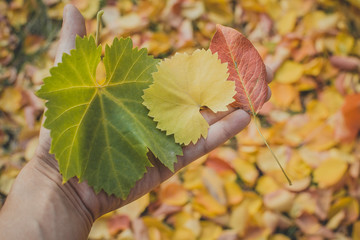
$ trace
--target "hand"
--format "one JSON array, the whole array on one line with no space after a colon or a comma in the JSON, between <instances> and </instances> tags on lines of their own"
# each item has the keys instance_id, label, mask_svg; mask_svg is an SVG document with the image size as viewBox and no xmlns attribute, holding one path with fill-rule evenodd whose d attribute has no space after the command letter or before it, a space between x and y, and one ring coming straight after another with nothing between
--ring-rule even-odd
<instances>
[{"instance_id":1,"label":"hand","mask_svg":"<svg viewBox=\"0 0 360 240\"><path fill-rule=\"evenodd\" d=\"M53 155L49 154L51 142L50 134L48 129L41 128L39 145L35 156L23 169L18 177L6 202L0 215L0 219L7 219L2 215L10 214L15 215L14 210L8 210L18 206L14 203L22 196L28 198L27 194L41 194L38 196L31 196L32 202L28 200L31 210L26 208L22 210L22 214L37 214L33 206L34 202L50 204L57 206L53 214L74 215L70 220L65 219L63 223L59 222L54 223L58 232L61 224L65 224L63 230L64 234L68 233L70 235L61 235L59 239L72 239L86 238L92 224L95 219L108 212L124 205L142 196L173 175L173 173L158 161L153 161L154 167L148 168L148 171L140 181L138 181L126 200L119 199L112 195L110 196L102 191L97 195L86 182L78 183L77 178L72 178L66 183L62 185L62 178L58 169L58 164ZM178 157L178 161L175 165L175 171L177 171L190 163L223 143L246 127L250 121L250 116L242 110L230 109L229 111L216 114L208 110L201 111L210 126L207 139L200 139L195 145L191 144L183 148L183 156ZM60 41L56 57L55 64L59 63L64 52L69 53L75 46L75 39L76 35L82 36L86 34L84 19L76 8L71 5L67 5L64 10L64 19ZM271 71L268 71L268 79L271 80ZM2 226L0 221L0 237L1 239ZM46 199L52 196L50 203ZM51 215L46 217L58 217ZM82 231L76 234L76 230ZM59 209L64 209L62 213ZM270 98L270 89L268 96ZM26 211L32 211L28 213Z\"/></svg>"}]
</instances>

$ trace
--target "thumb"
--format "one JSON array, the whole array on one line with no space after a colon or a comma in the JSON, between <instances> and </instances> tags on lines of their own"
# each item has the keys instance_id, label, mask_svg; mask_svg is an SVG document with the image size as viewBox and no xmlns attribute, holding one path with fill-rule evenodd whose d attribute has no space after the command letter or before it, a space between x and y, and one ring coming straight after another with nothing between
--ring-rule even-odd
<instances>
[{"instance_id":1,"label":"thumb","mask_svg":"<svg viewBox=\"0 0 360 240\"><path fill-rule=\"evenodd\" d=\"M73 5L69 4L64 7L63 18L63 23L61 33L60 40L55 59L55 66L61 61L63 53L69 53L71 49L75 48L75 41L76 35L83 36L86 34L85 22L83 17L79 11L73 6Z\"/></svg>"}]
</instances>

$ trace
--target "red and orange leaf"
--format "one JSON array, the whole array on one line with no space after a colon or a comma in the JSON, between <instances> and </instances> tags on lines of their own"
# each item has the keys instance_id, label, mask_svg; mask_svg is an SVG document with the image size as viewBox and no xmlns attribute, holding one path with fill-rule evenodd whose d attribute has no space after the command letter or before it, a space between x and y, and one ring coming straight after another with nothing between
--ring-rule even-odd
<instances>
[{"instance_id":1,"label":"red and orange leaf","mask_svg":"<svg viewBox=\"0 0 360 240\"><path fill-rule=\"evenodd\" d=\"M213 53L217 53L222 63L227 62L228 66L229 76L228 80L235 82L237 94L234 97L235 101L232 105L238 108L244 109L245 111L257 113L265 102L267 97L266 68L258 52L249 40L239 32L234 29L220 25L217 25L217 30L211 41L210 48Z\"/></svg>"},{"instance_id":2,"label":"red and orange leaf","mask_svg":"<svg viewBox=\"0 0 360 240\"><path fill-rule=\"evenodd\" d=\"M353 132L357 133L360 129L360 94L351 94L347 96L346 95L345 101L342 108L342 113L344 117L345 123L348 129Z\"/></svg>"}]
</instances>

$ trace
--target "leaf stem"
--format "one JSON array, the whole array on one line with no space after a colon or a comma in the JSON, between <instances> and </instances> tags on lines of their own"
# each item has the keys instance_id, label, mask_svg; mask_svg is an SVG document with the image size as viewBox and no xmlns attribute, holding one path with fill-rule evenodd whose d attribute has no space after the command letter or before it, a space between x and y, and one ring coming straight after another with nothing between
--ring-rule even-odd
<instances>
[{"instance_id":1,"label":"leaf stem","mask_svg":"<svg viewBox=\"0 0 360 240\"><path fill-rule=\"evenodd\" d=\"M254 118L256 128L259 134L267 147L276 161L282 172L287 180L289 185L291 186L292 184L292 182L286 173L279 160L276 155L271 148L267 142L267 141L261 132L259 128L258 124L256 120L257 118L256 114L252 111L252 114Z\"/></svg>"},{"instance_id":2,"label":"leaf stem","mask_svg":"<svg viewBox=\"0 0 360 240\"><path fill-rule=\"evenodd\" d=\"M99 43L100 36L101 22L101 18L104 13L104 10L100 10L97 14L97 22L96 37L96 44L98 47Z\"/></svg>"},{"instance_id":3,"label":"leaf stem","mask_svg":"<svg viewBox=\"0 0 360 240\"><path fill-rule=\"evenodd\" d=\"M259 127L256 121L257 120L257 116L251 100L249 95L245 87L245 85L242 79L238 69L238 65L236 61L235 61L233 56L231 53L231 56L235 65L236 70L238 75L241 82L244 87L244 91L247 98L250 106L251 112L254 118L256 128L259 134L267 147L276 161L282 172L287 180L289 185L290 185L291 187L292 183L281 164L276 155L272 150L265 138L261 132Z\"/></svg>"}]
</instances>

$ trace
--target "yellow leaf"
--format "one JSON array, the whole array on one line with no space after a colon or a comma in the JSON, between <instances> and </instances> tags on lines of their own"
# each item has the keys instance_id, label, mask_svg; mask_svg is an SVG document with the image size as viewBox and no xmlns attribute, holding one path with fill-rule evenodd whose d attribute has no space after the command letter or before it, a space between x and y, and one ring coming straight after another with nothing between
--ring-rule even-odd
<instances>
[{"instance_id":1,"label":"yellow leaf","mask_svg":"<svg viewBox=\"0 0 360 240\"><path fill-rule=\"evenodd\" d=\"M192 55L184 54L176 54L173 58L162 61L158 67L158 71L153 74L154 82L149 88L144 91L143 97L145 106L150 110L149 115L154 118L154 121L158 122L157 127L162 130L166 131L168 135L173 134L176 142L187 145L191 142L196 143L201 136L206 138L209 125L200 113L201 107L207 107L215 112L228 110L227 105L231 103L235 94L235 87L234 82L228 80L227 65L221 63L216 54L213 55L210 50L196 50Z\"/></svg>"},{"instance_id":2,"label":"yellow leaf","mask_svg":"<svg viewBox=\"0 0 360 240\"><path fill-rule=\"evenodd\" d=\"M225 192L226 192L227 202L230 205L235 205L241 202L243 198L243 192L239 185L236 182L236 177L234 173L234 177L227 177L224 184Z\"/></svg>"},{"instance_id":3,"label":"yellow leaf","mask_svg":"<svg viewBox=\"0 0 360 240\"><path fill-rule=\"evenodd\" d=\"M209 19L216 23L223 24L227 24L231 22L233 18L233 12L231 8L231 5L228 0L203 0L205 3L205 7L207 11Z\"/></svg>"},{"instance_id":4,"label":"yellow leaf","mask_svg":"<svg viewBox=\"0 0 360 240\"><path fill-rule=\"evenodd\" d=\"M194 234L190 229L183 227L178 227L180 228L176 228L174 233L171 239L174 240L196 240L196 236Z\"/></svg>"},{"instance_id":5,"label":"yellow leaf","mask_svg":"<svg viewBox=\"0 0 360 240\"><path fill-rule=\"evenodd\" d=\"M276 24L279 34L283 35L289 33L294 29L296 22L297 17L297 13L294 11L289 11L280 18L276 23Z\"/></svg>"},{"instance_id":6,"label":"yellow leaf","mask_svg":"<svg viewBox=\"0 0 360 240\"><path fill-rule=\"evenodd\" d=\"M149 232L152 231L154 231L150 229L158 230L160 235L165 238L150 238L153 239L168 239L172 236L173 232L170 227L169 227L159 220L153 217L149 216L143 216L142 219L145 225L149 230ZM151 235L153 234L148 234Z\"/></svg>"},{"instance_id":7,"label":"yellow leaf","mask_svg":"<svg viewBox=\"0 0 360 240\"><path fill-rule=\"evenodd\" d=\"M116 213L120 215L124 215L128 216L131 220L137 219L140 215L147 207L150 203L150 198L149 194L145 194L145 195L130 203L116 210Z\"/></svg>"},{"instance_id":8,"label":"yellow leaf","mask_svg":"<svg viewBox=\"0 0 360 240\"><path fill-rule=\"evenodd\" d=\"M226 211L226 207L220 203L208 193L205 191L200 191L195 198L193 202L193 208L197 211L203 215L210 217L213 217L224 214Z\"/></svg>"},{"instance_id":9,"label":"yellow leaf","mask_svg":"<svg viewBox=\"0 0 360 240\"><path fill-rule=\"evenodd\" d=\"M184 174L183 177L184 181L183 186L187 189L189 190L200 189L204 187L203 185L202 178L203 167L201 166L198 167L193 169L187 169Z\"/></svg>"},{"instance_id":10,"label":"yellow leaf","mask_svg":"<svg viewBox=\"0 0 360 240\"><path fill-rule=\"evenodd\" d=\"M287 173L288 173L292 180L299 180L303 179L307 177L311 174L311 167L307 164L303 160L298 152L295 152L292 156L290 160L287 164L286 169Z\"/></svg>"},{"instance_id":11,"label":"yellow leaf","mask_svg":"<svg viewBox=\"0 0 360 240\"><path fill-rule=\"evenodd\" d=\"M174 222L175 220L174 226L176 230L174 234L173 239L195 239L199 236L201 231L201 227L199 222L199 218L193 216L193 214L184 211L178 213L174 215Z\"/></svg>"},{"instance_id":12,"label":"yellow leaf","mask_svg":"<svg viewBox=\"0 0 360 240\"><path fill-rule=\"evenodd\" d=\"M24 156L26 160L26 161L30 161L33 157L35 154L37 147L39 143L39 138L37 137L32 138L29 142L28 142L26 147Z\"/></svg>"},{"instance_id":13,"label":"yellow leaf","mask_svg":"<svg viewBox=\"0 0 360 240\"><path fill-rule=\"evenodd\" d=\"M275 191L280 189L280 187L272 177L265 175L263 176L261 176L258 181L255 189L259 194L264 195Z\"/></svg>"},{"instance_id":14,"label":"yellow leaf","mask_svg":"<svg viewBox=\"0 0 360 240\"><path fill-rule=\"evenodd\" d=\"M107 221L104 217L96 220L93 224L91 230L89 234L89 238L92 239L110 239L110 233L108 229L107 222Z\"/></svg>"},{"instance_id":15,"label":"yellow leaf","mask_svg":"<svg viewBox=\"0 0 360 240\"><path fill-rule=\"evenodd\" d=\"M321 33L329 30L330 29L335 27L339 20L339 15L335 13L336 14L327 14L322 11L315 11L308 14L304 17L303 21L305 28L305 33Z\"/></svg>"},{"instance_id":16,"label":"yellow leaf","mask_svg":"<svg viewBox=\"0 0 360 240\"><path fill-rule=\"evenodd\" d=\"M316 201L317 199L309 193L307 192L302 192L304 193L299 193L296 197L289 213L292 218L296 218L300 216L305 212L311 214L315 213L317 201L316 203Z\"/></svg>"},{"instance_id":17,"label":"yellow leaf","mask_svg":"<svg viewBox=\"0 0 360 240\"><path fill-rule=\"evenodd\" d=\"M243 160L238 158L234 160L233 164L236 171L240 176L242 180L252 186L255 182L256 181L259 174L257 170L253 164L248 162L249 161Z\"/></svg>"},{"instance_id":18,"label":"yellow leaf","mask_svg":"<svg viewBox=\"0 0 360 240\"><path fill-rule=\"evenodd\" d=\"M217 240L220 235L222 231L222 227L212 222L208 221L201 221L200 223L202 231L201 230L201 234L199 238L201 240Z\"/></svg>"},{"instance_id":19,"label":"yellow leaf","mask_svg":"<svg viewBox=\"0 0 360 240\"><path fill-rule=\"evenodd\" d=\"M317 76L320 74L323 69L325 61L323 58L314 58L314 59L304 65L304 74L308 75Z\"/></svg>"},{"instance_id":20,"label":"yellow leaf","mask_svg":"<svg viewBox=\"0 0 360 240\"><path fill-rule=\"evenodd\" d=\"M12 113L18 111L21 106L22 95L20 90L16 88L10 87L9 87L5 89L0 96L0 109L3 111Z\"/></svg>"},{"instance_id":21,"label":"yellow leaf","mask_svg":"<svg viewBox=\"0 0 360 240\"><path fill-rule=\"evenodd\" d=\"M360 221L356 221L358 222L355 222L353 226L352 239L355 240L360 240Z\"/></svg>"},{"instance_id":22,"label":"yellow leaf","mask_svg":"<svg viewBox=\"0 0 360 240\"><path fill-rule=\"evenodd\" d=\"M170 50L171 46L172 48L170 36L162 32L158 32L160 33L154 33L151 37L149 41L149 53L150 53L156 56L160 54L165 53Z\"/></svg>"},{"instance_id":23,"label":"yellow leaf","mask_svg":"<svg viewBox=\"0 0 360 240\"><path fill-rule=\"evenodd\" d=\"M351 52L353 48L355 43L355 38L350 35L340 32L342 33L337 34L335 42L335 53L338 55L347 55Z\"/></svg>"},{"instance_id":24,"label":"yellow leaf","mask_svg":"<svg viewBox=\"0 0 360 240\"><path fill-rule=\"evenodd\" d=\"M290 238L282 234L274 234L276 235L272 235L269 239L270 240L291 240Z\"/></svg>"},{"instance_id":25,"label":"yellow leaf","mask_svg":"<svg viewBox=\"0 0 360 240\"><path fill-rule=\"evenodd\" d=\"M279 189L279 190L269 193L264 196L264 204L267 208L272 210L281 212L290 210L291 207L293 203L295 196L295 194L283 189Z\"/></svg>"},{"instance_id":26,"label":"yellow leaf","mask_svg":"<svg viewBox=\"0 0 360 240\"><path fill-rule=\"evenodd\" d=\"M254 223L256 223L258 215L262 212L262 199L256 194L252 192L249 192L245 193L245 198L239 205L234 207L231 212L229 223L229 227L235 230L240 236L244 235L248 226L254 225Z\"/></svg>"},{"instance_id":27,"label":"yellow leaf","mask_svg":"<svg viewBox=\"0 0 360 240\"><path fill-rule=\"evenodd\" d=\"M282 83L294 83L298 81L301 77L303 74L304 70L303 66L299 63L289 60L287 60L277 71L274 78L275 82Z\"/></svg>"},{"instance_id":28,"label":"yellow leaf","mask_svg":"<svg viewBox=\"0 0 360 240\"><path fill-rule=\"evenodd\" d=\"M347 168L347 163L341 160L335 159L328 159L321 163L318 168L316 168L313 174L314 174L314 181L317 182L320 188L326 188L335 184L342 178Z\"/></svg>"}]
</instances>

